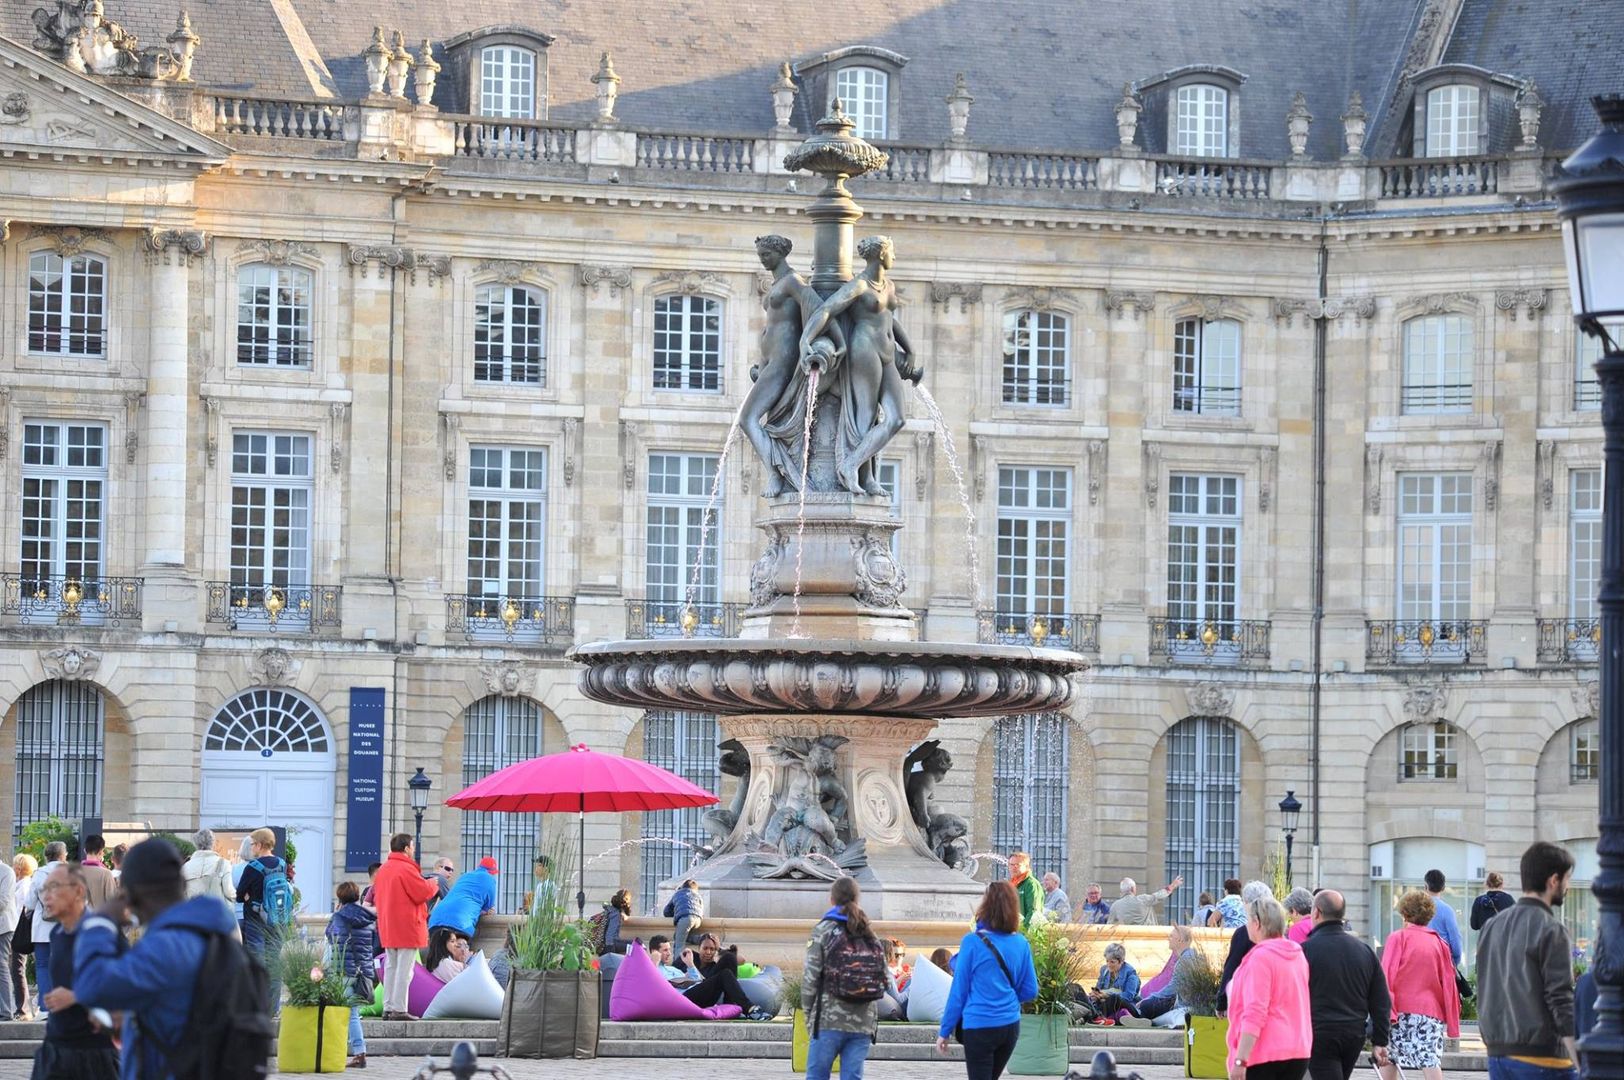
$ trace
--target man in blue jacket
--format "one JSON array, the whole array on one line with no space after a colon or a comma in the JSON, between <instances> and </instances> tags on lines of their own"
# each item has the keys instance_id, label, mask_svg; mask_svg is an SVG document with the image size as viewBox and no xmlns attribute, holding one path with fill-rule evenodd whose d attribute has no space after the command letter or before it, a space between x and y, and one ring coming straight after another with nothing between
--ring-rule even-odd
<instances>
[{"instance_id":1,"label":"man in blue jacket","mask_svg":"<svg viewBox=\"0 0 1624 1080\"><path fill-rule=\"evenodd\" d=\"M458 878L431 912L427 927L431 930L447 926L472 941L480 917L493 908L496 900L498 864L495 858L487 856L480 861L477 869Z\"/></svg>"},{"instance_id":2,"label":"man in blue jacket","mask_svg":"<svg viewBox=\"0 0 1624 1080\"><path fill-rule=\"evenodd\" d=\"M123 892L80 924L75 944L74 993L83 1005L124 1012L122 1080L152 1080L169 1076L167 1063L155 1042L179 1045L186 1028L195 985L210 933L230 936L234 927L230 909L209 896L186 900L182 861L176 849L165 840L153 838L133 846L125 856L120 882ZM133 913L145 929L137 945L120 952L119 931Z\"/></svg>"}]
</instances>

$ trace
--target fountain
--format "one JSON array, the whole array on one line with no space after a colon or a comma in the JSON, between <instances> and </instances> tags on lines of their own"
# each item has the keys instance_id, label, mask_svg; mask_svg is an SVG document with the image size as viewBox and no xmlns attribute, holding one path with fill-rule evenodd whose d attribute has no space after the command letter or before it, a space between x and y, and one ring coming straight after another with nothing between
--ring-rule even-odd
<instances>
[{"instance_id":1,"label":"fountain","mask_svg":"<svg viewBox=\"0 0 1624 1080\"><path fill-rule=\"evenodd\" d=\"M812 137L785 159L788 168L809 170L826 182L806 211L814 226L811 274L804 278L788 268L790 241L776 235L757 239L758 254L774 278L764 300L768 313L754 385L740 410L738 424L767 467L765 546L750 575L750 602L738 640L691 637L583 645L569 655L583 666L579 686L593 700L640 709L673 709L715 713L727 740L718 751L741 787L730 806L707 814L712 853L689 872L707 894L707 914L728 917L798 917L822 910L829 880L848 872L862 883L865 908L878 918L961 921L982 889L971 877L966 821L937 807L933 790L953 765L951 753L929 738L939 719L1054 711L1070 705L1083 659L1069 652L1029 647L921 642L916 617L899 603L907 578L892 556L892 535L901 527L874 475L876 457L903 424L906 383L920 384L924 367L895 318L896 293L887 275L894 255L890 239L870 236L854 245L854 225L863 215L844 182L886 164L885 154L853 135L837 100ZM853 274L854 249L866 266Z\"/></svg>"}]
</instances>

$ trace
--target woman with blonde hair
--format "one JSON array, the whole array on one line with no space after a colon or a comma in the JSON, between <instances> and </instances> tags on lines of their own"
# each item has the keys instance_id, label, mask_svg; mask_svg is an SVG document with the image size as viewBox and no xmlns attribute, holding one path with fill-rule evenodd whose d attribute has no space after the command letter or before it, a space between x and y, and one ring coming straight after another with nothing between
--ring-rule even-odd
<instances>
[{"instance_id":1,"label":"woman with blonde hair","mask_svg":"<svg viewBox=\"0 0 1624 1080\"><path fill-rule=\"evenodd\" d=\"M1460 1003L1449 945L1430 925L1435 913L1435 901L1427 892L1412 890L1399 899L1398 911L1406 924L1383 943L1381 962L1391 992L1394 1020L1388 1050L1393 1063L1381 1068L1384 1080L1398 1080L1399 1069L1420 1069L1425 1080L1442 1080L1441 1055L1445 1037L1458 1038L1460 1030Z\"/></svg>"},{"instance_id":2,"label":"woman with blonde hair","mask_svg":"<svg viewBox=\"0 0 1624 1080\"><path fill-rule=\"evenodd\" d=\"M13 1010L9 1016L0 1019L24 1020L32 1016L29 1006L28 986L26 978L27 949L31 948L31 941L24 942L29 935L14 933L8 973L0 973L0 977L9 978L12 991ZM13 896L16 910L19 914L34 903L34 875L38 868L38 863L34 856L19 852L12 860L11 867L15 877ZM25 951L19 951L19 946L23 946Z\"/></svg>"},{"instance_id":3,"label":"woman with blonde hair","mask_svg":"<svg viewBox=\"0 0 1624 1080\"><path fill-rule=\"evenodd\" d=\"M1245 928L1251 943L1229 986L1228 1071L1229 1080L1300 1080L1305 1075L1314 1040L1310 1012L1308 964L1300 945L1286 938L1286 913L1282 905L1270 896L1247 902Z\"/></svg>"}]
</instances>

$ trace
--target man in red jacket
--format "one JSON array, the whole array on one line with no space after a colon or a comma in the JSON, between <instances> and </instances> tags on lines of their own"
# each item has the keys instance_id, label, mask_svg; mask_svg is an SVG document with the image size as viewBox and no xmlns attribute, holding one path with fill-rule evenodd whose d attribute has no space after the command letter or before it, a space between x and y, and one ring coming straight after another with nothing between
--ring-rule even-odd
<instances>
[{"instance_id":1,"label":"man in red jacket","mask_svg":"<svg viewBox=\"0 0 1624 1080\"><path fill-rule=\"evenodd\" d=\"M378 935L385 952L384 990L384 1019L416 1020L408 1011L408 993L419 950L428 945L427 902L436 895L437 887L435 880L425 879L415 858L412 836L407 833L396 833L390 839L390 854L378 872L373 884L374 900L378 915Z\"/></svg>"}]
</instances>

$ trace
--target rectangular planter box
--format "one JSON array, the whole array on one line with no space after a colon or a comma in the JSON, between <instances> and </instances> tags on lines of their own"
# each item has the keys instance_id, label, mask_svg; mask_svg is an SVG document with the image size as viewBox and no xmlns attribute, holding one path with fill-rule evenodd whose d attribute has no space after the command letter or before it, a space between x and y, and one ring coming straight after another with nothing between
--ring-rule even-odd
<instances>
[{"instance_id":1,"label":"rectangular planter box","mask_svg":"<svg viewBox=\"0 0 1624 1080\"><path fill-rule=\"evenodd\" d=\"M350 1009L346 1006L288 1006L283 1007L279 1020L277 1050L277 1071L283 1073L335 1073L344 1071L348 1060L347 1043Z\"/></svg>"},{"instance_id":2,"label":"rectangular planter box","mask_svg":"<svg viewBox=\"0 0 1624 1080\"><path fill-rule=\"evenodd\" d=\"M505 995L499 1030L501 1056L525 1058L574 1058L584 1060L595 1058L599 1035L600 1011L600 976L597 971L573 972L546 972L513 970Z\"/></svg>"}]
</instances>

